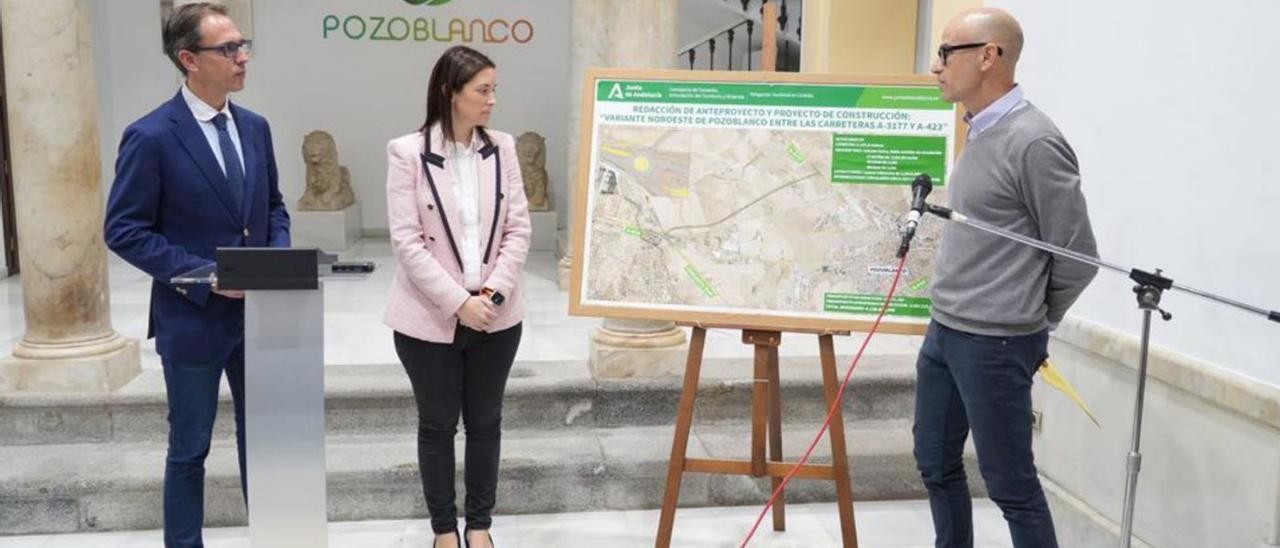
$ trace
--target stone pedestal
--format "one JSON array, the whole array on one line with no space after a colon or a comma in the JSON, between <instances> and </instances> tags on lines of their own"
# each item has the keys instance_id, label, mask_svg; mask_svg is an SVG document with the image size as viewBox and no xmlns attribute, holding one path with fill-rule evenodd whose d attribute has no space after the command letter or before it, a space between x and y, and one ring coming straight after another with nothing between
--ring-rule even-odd
<instances>
[{"instance_id":1,"label":"stone pedestal","mask_svg":"<svg viewBox=\"0 0 1280 548\"><path fill-rule=\"evenodd\" d=\"M362 237L362 218L359 204L355 203L342 210L336 211L301 211L295 210L290 212L292 244L296 247L318 247L327 251L342 251Z\"/></svg>"},{"instance_id":2,"label":"stone pedestal","mask_svg":"<svg viewBox=\"0 0 1280 548\"><path fill-rule=\"evenodd\" d=\"M0 2L0 24L2 28L16 222L21 252L21 275L26 330L11 356L0 362L9 390L108 391L120 387L139 372L138 342L121 337L111 326L105 249L96 96L87 6L76 0L50 0L38 2Z\"/></svg>"},{"instance_id":3,"label":"stone pedestal","mask_svg":"<svg viewBox=\"0 0 1280 548\"><path fill-rule=\"evenodd\" d=\"M686 332L671 322L607 318L593 333L590 348L589 365L594 376L599 379L648 378L682 375L687 357Z\"/></svg>"},{"instance_id":4,"label":"stone pedestal","mask_svg":"<svg viewBox=\"0 0 1280 548\"><path fill-rule=\"evenodd\" d=\"M529 214L531 219L532 229L530 244L530 251L555 251L557 247L557 215L555 211L530 211Z\"/></svg>"}]
</instances>

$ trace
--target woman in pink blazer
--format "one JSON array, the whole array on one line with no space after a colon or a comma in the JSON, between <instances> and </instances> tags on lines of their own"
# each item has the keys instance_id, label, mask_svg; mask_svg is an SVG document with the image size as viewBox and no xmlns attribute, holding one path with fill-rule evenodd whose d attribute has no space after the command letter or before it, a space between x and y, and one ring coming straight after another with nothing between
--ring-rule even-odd
<instances>
[{"instance_id":1,"label":"woman in pink blazer","mask_svg":"<svg viewBox=\"0 0 1280 548\"><path fill-rule=\"evenodd\" d=\"M512 136L485 128L496 102L496 68L488 57L462 45L447 50L435 65L429 80L426 121L417 132L389 141L387 195L390 234L398 266L383 321L394 330L394 346L411 382L419 413L418 454L421 479L437 547L459 547L455 490L454 436L460 414L465 424L466 543L470 547L491 548L490 526L498 472L503 391L519 344L523 309L519 283L531 231L523 185Z\"/></svg>"}]
</instances>

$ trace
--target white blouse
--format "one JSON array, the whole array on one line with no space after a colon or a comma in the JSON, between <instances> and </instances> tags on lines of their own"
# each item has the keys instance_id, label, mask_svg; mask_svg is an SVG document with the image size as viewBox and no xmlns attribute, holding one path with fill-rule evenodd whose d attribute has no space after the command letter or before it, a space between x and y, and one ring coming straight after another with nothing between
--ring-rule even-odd
<instances>
[{"instance_id":1,"label":"white blouse","mask_svg":"<svg viewBox=\"0 0 1280 548\"><path fill-rule=\"evenodd\" d=\"M453 184L453 192L461 213L462 233L459 251L461 255L465 289L472 291L482 290L481 269L481 252L479 208L479 184L477 172L478 134L473 131L472 140L469 146L462 147L455 141L448 141L445 146L447 155L446 163L449 167Z\"/></svg>"}]
</instances>

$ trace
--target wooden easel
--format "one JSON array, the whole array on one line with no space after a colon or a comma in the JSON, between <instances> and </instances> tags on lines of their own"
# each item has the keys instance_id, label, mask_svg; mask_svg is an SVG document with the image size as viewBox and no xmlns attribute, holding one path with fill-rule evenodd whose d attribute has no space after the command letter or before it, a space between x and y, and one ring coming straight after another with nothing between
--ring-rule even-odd
<instances>
[{"instance_id":1,"label":"wooden easel","mask_svg":"<svg viewBox=\"0 0 1280 548\"><path fill-rule=\"evenodd\" d=\"M684 471L770 477L775 491L796 463L782 462L782 451L778 347L781 341L782 331L752 329L732 326L711 326L681 323L693 329L679 405L665 492L655 547L669 548L682 478ZM699 459L686 457L707 328L742 329L742 342L754 346L754 375L752 413L751 460ZM844 548L856 548L858 544L852 504L853 499L841 407L837 405L829 429L833 461L831 465L806 464L796 473L795 478L834 480ZM834 403L840 383L836 373L833 335L848 335L849 331L787 329L788 332L818 335L825 400L829 409ZM785 492L773 505L773 527L775 531L785 531ZM766 431L768 439L768 460L765 451Z\"/></svg>"}]
</instances>

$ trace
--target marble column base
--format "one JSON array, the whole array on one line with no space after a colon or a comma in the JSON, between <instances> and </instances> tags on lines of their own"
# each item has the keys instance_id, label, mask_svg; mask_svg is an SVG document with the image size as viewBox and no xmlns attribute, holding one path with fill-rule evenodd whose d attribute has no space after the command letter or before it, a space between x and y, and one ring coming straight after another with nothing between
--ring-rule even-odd
<instances>
[{"instance_id":1,"label":"marble column base","mask_svg":"<svg viewBox=\"0 0 1280 548\"><path fill-rule=\"evenodd\" d=\"M111 349L101 353L73 353L41 352L52 357L22 357L21 348L15 348L15 354L0 360L0 371L4 378L3 388L8 391L29 392L80 392L105 393L117 390L138 375L140 371L140 358L139 341L116 336L111 340L101 344Z\"/></svg>"},{"instance_id":2,"label":"marble column base","mask_svg":"<svg viewBox=\"0 0 1280 548\"><path fill-rule=\"evenodd\" d=\"M684 330L669 322L658 322L642 320L622 320L606 319L602 325L593 332L590 345L589 365L593 375L598 379L651 378L683 375L687 356L686 336Z\"/></svg>"}]
</instances>

